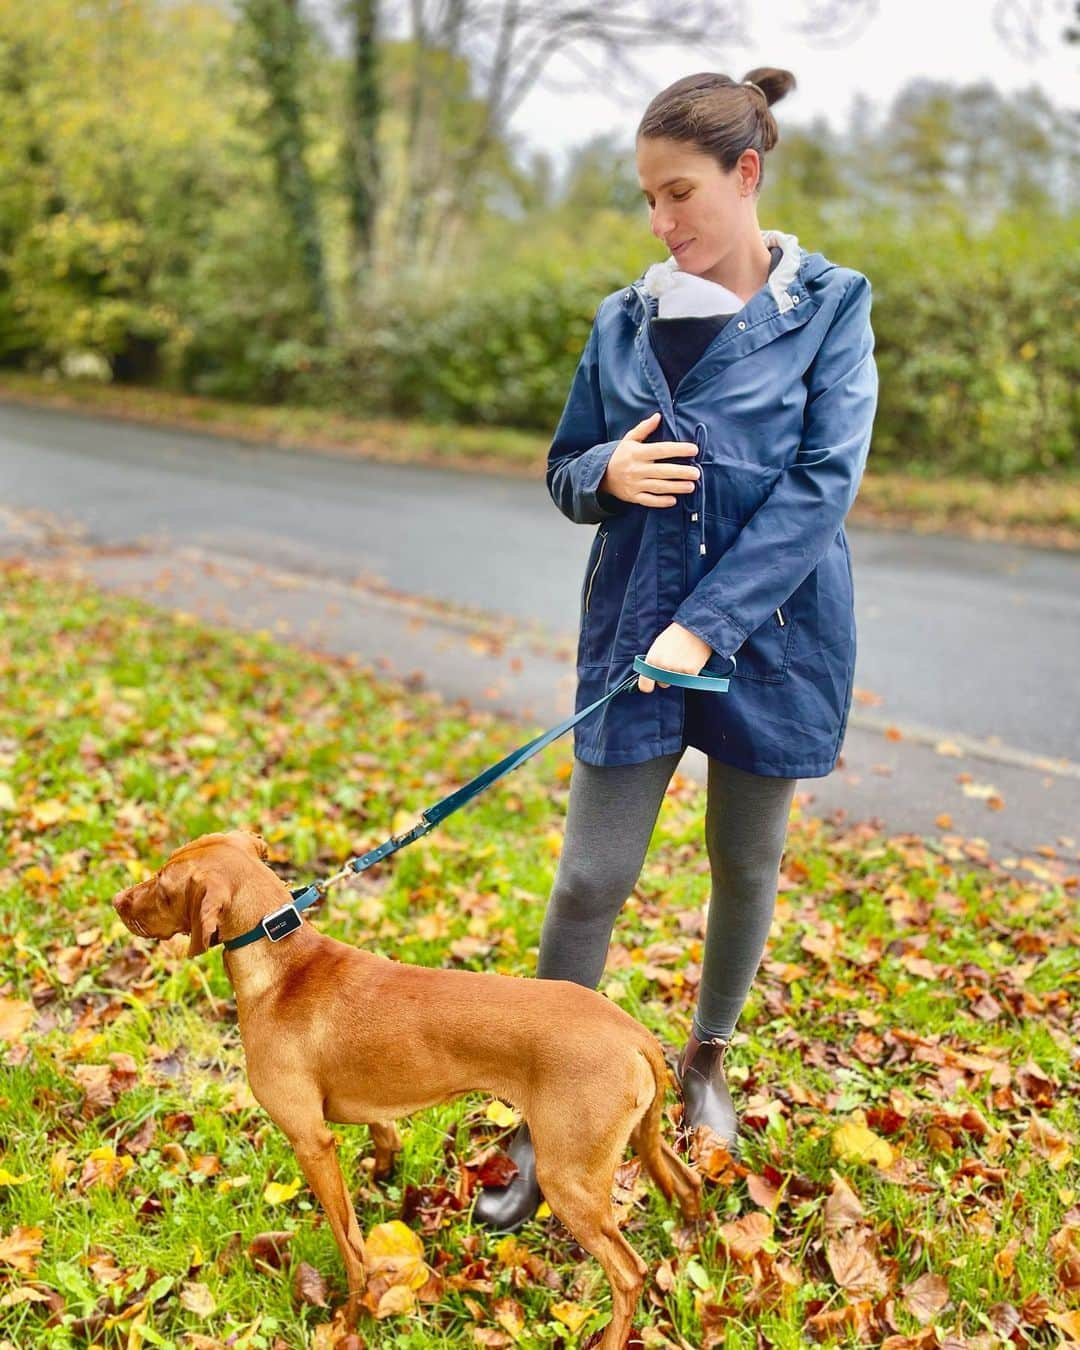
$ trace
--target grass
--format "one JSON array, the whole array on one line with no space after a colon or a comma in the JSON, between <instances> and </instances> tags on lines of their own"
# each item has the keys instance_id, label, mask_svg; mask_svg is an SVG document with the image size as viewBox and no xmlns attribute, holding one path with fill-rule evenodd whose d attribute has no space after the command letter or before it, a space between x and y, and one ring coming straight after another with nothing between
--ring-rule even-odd
<instances>
[{"instance_id":1,"label":"grass","mask_svg":"<svg viewBox=\"0 0 1080 1350\"><path fill-rule=\"evenodd\" d=\"M181 842L204 832L247 824L269 840L276 868L294 884L327 874L526 738L531 729L375 679L369 670L104 595L77 581L7 564L0 633L0 1346L328 1347L340 1343L329 1307L344 1298L343 1271L331 1234L286 1142L248 1093L231 994L218 950L189 963L182 938L160 945L133 938L110 909L114 892L151 871ZM1079 1339L1080 1212L1077 1191L1075 882L1024 884L914 840L828 827L795 811L772 936L728 1062L745 1130L745 1168L706 1153L708 1222L692 1233L629 1166L622 1175L627 1232L651 1268L639 1322L645 1344L682 1347L835 1344L1056 1344ZM478 1160L507 1137L482 1098L465 1098L404 1123L405 1153L390 1184L373 1185L366 1130L335 1127L362 1230L403 1218L421 1240L426 1284L401 1312L361 1322L364 1343L372 1347L577 1346L603 1325L609 1305L599 1271L549 1216L507 1241L473 1228L464 1202ZM427 837L331 897L313 919L324 931L405 961L532 974L542 914L559 852L571 761L568 742L548 750ZM603 989L674 1049L692 1015L708 881L701 789L678 774L667 793L641 880L618 922ZM281 1233L282 1257L265 1260L265 1233Z\"/></svg>"},{"instance_id":2,"label":"grass","mask_svg":"<svg viewBox=\"0 0 1080 1350\"><path fill-rule=\"evenodd\" d=\"M41 377L7 370L0 372L0 401L46 406L204 432L232 438L373 459L540 478L546 459L548 439L538 434L506 427L436 425L393 419L363 419L309 407L248 405L136 387L119 387ZM878 470L872 455L850 521L882 528L951 533L1065 549L1080 549L1080 473L999 482L962 476L929 476Z\"/></svg>"}]
</instances>

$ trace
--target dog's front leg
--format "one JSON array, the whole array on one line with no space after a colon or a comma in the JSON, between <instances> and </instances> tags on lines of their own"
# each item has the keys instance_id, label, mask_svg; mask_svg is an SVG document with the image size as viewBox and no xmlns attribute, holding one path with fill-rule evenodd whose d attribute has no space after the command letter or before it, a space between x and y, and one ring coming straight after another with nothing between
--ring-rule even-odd
<instances>
[{"instance_id":1,"label":"dog's front leg","mask_svg":"<svg viewBox=\"0 0 1080 1350\"><path fill-rule=\"evenodd\" d=\"M318 1124L298 1132L286 1130L305 1176L327 1215L345 1266L348 1284L347 1326L354 1327L360 1309L359 1301L365 1286L364 1245L351 1200L340 1169L335 1138L321 1119Z\"/></svg>"}]
</instances>

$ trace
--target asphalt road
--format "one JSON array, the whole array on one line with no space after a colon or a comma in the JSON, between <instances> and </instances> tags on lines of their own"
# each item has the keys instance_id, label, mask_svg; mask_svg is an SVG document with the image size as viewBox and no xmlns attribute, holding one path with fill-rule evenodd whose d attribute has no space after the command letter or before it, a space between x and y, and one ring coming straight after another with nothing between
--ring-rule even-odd
<instances>
[{"instance_id":1,"label":"asphalt road","mask_svg":"<svg viewBox=\"0 0 1080 1350\"><path fill-rule=\"evenodd\" d=\"M41 552L77 537L88 547L84 566L96 580L229 623L265 627L402 672L421 670L436 689L549 722L569 709L573 683L570 665L582 573L592 531L564 520L537 481L383 464L329 454L264 447L79 415L4 405L0 418L0 553ZM804 780L799 789L811 811L877 819L889 829L938 836L937 818L947 812L958 835L982 837L998 858L1042 847L1075 857L1080 824L1080 556L993 543L850 528L859 639L855 704L841 767L827 779ZM481 630L499 639L493 647L474 640Z\"/></svg>"}]
</instances>

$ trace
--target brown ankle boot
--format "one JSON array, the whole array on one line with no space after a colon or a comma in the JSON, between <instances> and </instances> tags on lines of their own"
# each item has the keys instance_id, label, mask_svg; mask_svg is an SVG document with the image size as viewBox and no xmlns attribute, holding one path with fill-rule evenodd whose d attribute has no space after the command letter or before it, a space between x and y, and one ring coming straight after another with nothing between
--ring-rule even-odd
<instances>
[{"instance_id":1,"label":"brown ankle boot","mask_svg":"<svg viewBox=\"0 0 1080 1350\"><path fill-rule=\"evenodd\" d=\"M723 1061L729 1042L717 1039L701 1042L692 1031L678 1063L677 1074L684 1098L683 1130L691 1136L698 1125L706 1125L725 1141L733 1158L739 1159L738 1120L723 1070Z\"/></svg>"}]
</instances>

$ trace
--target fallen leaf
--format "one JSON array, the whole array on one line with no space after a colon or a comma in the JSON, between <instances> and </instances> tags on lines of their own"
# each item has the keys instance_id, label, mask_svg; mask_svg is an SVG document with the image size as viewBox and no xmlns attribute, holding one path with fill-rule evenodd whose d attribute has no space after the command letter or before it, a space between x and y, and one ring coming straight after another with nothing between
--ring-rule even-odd
<instances>
[{"instance_id":1,"label":"fallen leaf","mask_svg":"<svg viewBox=\"0 0 1080 1350\"><path fill-rule=\"evenodd\" d=\"M832 1141L834 1154L846 1160L875 1163L884 1169L892 1166L896 1158L895 1151L889 1143L869 1129L865 1122L865 1112L856 1111L849 1122L845 1122L834 1131Z\"/></svg>"}]
</instances>

